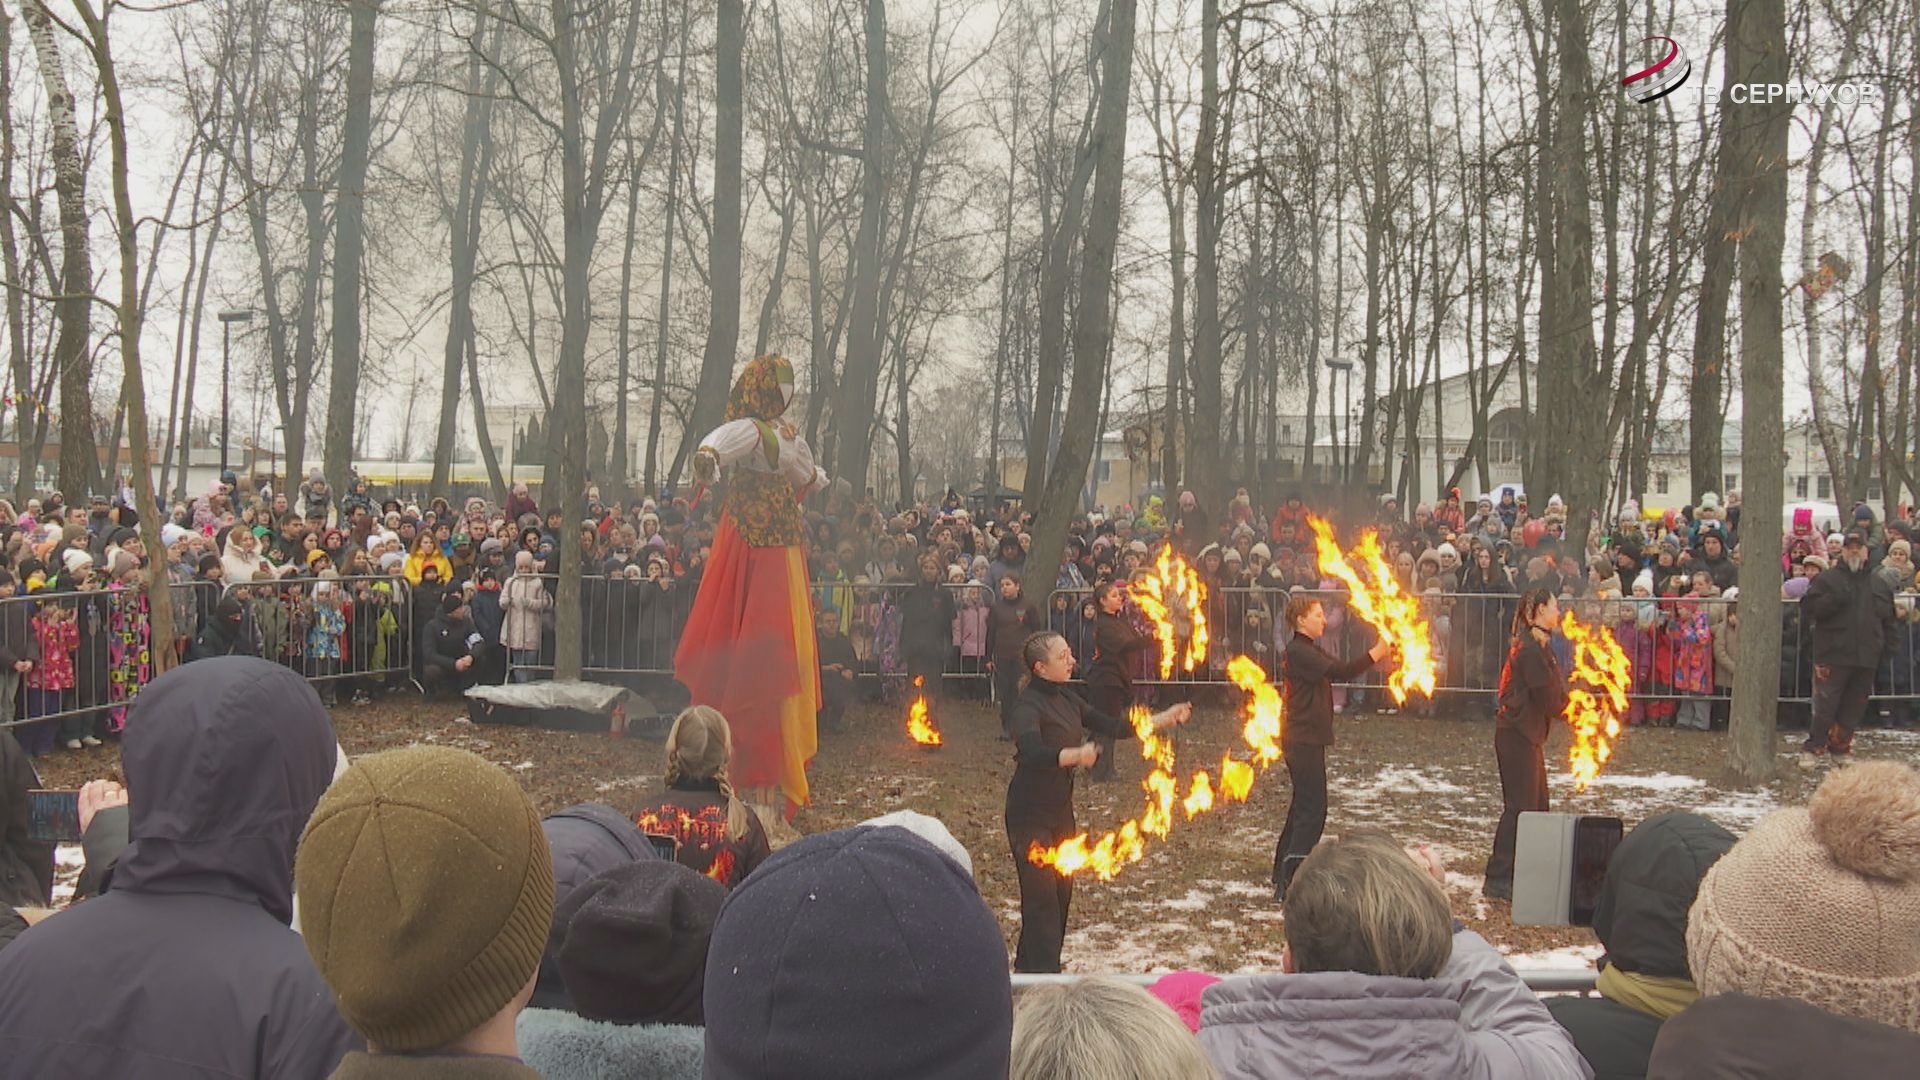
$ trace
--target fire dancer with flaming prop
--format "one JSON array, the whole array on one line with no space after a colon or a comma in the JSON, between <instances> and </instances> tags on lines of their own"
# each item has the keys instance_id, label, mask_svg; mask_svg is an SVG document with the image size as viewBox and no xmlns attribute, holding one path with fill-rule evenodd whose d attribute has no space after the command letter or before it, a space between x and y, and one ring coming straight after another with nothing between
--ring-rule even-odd
<instances>
[{"instance_id":1,"label":"fire dancer with flaming prop","mask_svg":"<svg viewBox=\"0 0 1920 1080\"><path fill-rule=\"evenodd\" d=\"M1562 619L1557 599L1545 589L1533 589L1522 596L1514 625L1514 639L1500 680L1494 744L1504 804L1485 874L1484 896L1511 900L1518 821L1520 813L1549 809L1544 747L1553 725L1568 707L1568 682L1551 647L1552 634Z\"/></svg>"},{"instance_id":2,"label":"fire dancer with flaming prop","mask_svg":"<svg viewBox=\"0 0 1920 1080\"><path fill-rule=\"evenodd\" d=\"M1099 757L1098 745L1088 740L1089 731L1121 740L1139 734L1151 736L1191 718L1191 704L1181 703L1144 719L1139 732L1123 714L1111 714L1090 705L1067 686L1074 673L1074 655L1063 636L1050 631L1028 636L1020 655L1026 679L1009 717L1015 748L1015 769L1008 788L1005 812L1007 833L1015 862L1021 895L1021 927L1014 963L1015 972L1058 973L1072 891L1072 877L1029 858L1030 849L1058 845L1079 833L1073 809L1074 768L1091 767ZM1174 792L1169 788L1164 799L1170 812ZM1134 828L1133 844L1138 844L1139 824Z\"/></svg>"},{"instance_id":3,"label":"fire dancer with flaming prop","mask_svg":"<svg viewBox=\"0 0 1920 1080\"><path fill-rule=\"evenodd\" d=\"M1297 868L1322 837L1327 813L1326 754L1333 741L1333 682L1353 678L1396 651L1396 646L1384 635L1367 653L1343 660L1329 654L1318 645L1327 625L1322 600L1303 593L1290 597L1284 614L1294 632L1283 655L1286 721L1280 743L1293 788L1285 823L1276 845L1272 875L1276 900L1282 900Z\"/></svg>"},{"instance_id":4,"label":"fire dancer with flaming prop","mask_svg":"<svg viewBox=\"0 0 1920 1080\"><path fill-rule=\"evenodd\" d=\"M1137 632L1122 615L1127 594L1118 583L1108 581L1096 586L1093 592L1096 608L1094 631L1095 654L1086 677L1089 703L1092 708L1108 716L1125 717L1132 699L1133 685L1129 666L1134 655L1150 645L1152 640ZM1095 740L1101 760L1089 771L1091 779L1098 782L1114 778L1113 737L1096 731ZM1163 668L1171 651L1171 623L1165 623L1167 630L1162 634ZM1200 649L1204 656L1204 634L1203 630ZM1164 550L1161 557L1164 565L1167 556Z\"/></svg>"},{"instance_id":5,"label":"fire dancer with flaming prop","mask_svg":"<svg viewBox=\"0 0 1920 1080\"><path fill-rule=\"evenodd\" d=\"M1343 583L1351 593L1347 604L1353 613L1373 627L1385 641L1398 648L1401 654L1396 669L1388 676L1387 687L1396 704L1403 704L1414 689L1431 698L1437 684L1438 670L1427 622L1420 613L1420 597L1402 589L1385 557L1376 529L1364 530L1350 556L1361 564L1357 570L1346 552L1341 548L1330 523L1318 517L1308 517L1316 538L1319 571Z\"/></svg>"}]
</instances>

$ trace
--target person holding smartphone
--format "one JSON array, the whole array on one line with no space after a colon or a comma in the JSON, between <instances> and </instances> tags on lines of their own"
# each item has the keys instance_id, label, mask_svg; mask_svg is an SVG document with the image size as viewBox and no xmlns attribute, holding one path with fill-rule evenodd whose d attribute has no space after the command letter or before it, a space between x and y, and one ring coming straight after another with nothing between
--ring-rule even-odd
<instances>
[{"instance_id":1,"label":"person holding smartphone","mask_svg":"<svg viewBox=\"0 0 1920 1080\"><path fill-rule=\"evenodd\" d=\"M1511 901L1518 820L1521 813L1549 809L1544 747L1553 724L1567 705L1568 691L1565 676L1550 643L1562 616L1555 596L1544 589L1533 589L1522 597L1513 628L1513 641L1500 679L1495 744L1503 805L1485 875L1484 896Z\"/></svg>"},{"instance_id":2,"label":"person holding smartphone","mask_svg":"<svg viewBox=\"0 0 1920 1080\"><path fill-rule=\"evenodd\" d=\"M1014 964L1015 972L1059 973L1073 880L1029 859L1032 846L1053 847L1078 832L1072 802L1075 768L1092 768L1100 753L1099 744L1089 740L1089 731L1122 740L1136 734L1125 715L1111 715L1092 706L1066 685L1074 672L1074 656L1064 636L1047 630L1027 637L1020 657L1026 678L1009 718L1015 749L1015 769L1008 787L1005 811L1006 828L1015 863L1021 898L1021 927ZM1192 705L1183 702L1153 716L1153 725L1158 731L1184 722L1191 717Z\"/></svg>"},{"instance_id":3,"label":"person holding smartphone","mask_svg":"<svg viewBox=\"0 0 1920 1080\"><path fill-rule=\"evenodd\" d=\"M1272 874L1276 900L1283 901L1295 872L1323 835L1327 811L1326 752L1333 742L1333 683L1356 677L1393 652L1391 644L1381 639L1368 652L1346 659L1335 658L1320 645L1328 624L1322 600L1302 592L1290 596L1285 614L1293 633L1282 656L1286 721L1282 736L1282 749L1292 788L1285 824L1277 841Z\"/></svg>"}]
</instances>

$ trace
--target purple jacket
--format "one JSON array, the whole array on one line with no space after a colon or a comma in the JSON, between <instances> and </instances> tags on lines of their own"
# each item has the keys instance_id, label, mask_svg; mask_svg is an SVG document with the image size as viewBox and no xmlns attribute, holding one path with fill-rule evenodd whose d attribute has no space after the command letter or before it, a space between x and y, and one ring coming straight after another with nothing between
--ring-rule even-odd
<instances>
[{"instance_id":1,"label":"purple jacket","mask_svg":"<svg viewBox=\"0 0 1920 1080\"><path fill-rule=\"evenodd\" d=\"M1199 1039L1223 1079L1278 1080L1291 1077L1339 1077L1343 1080L1410 1077L1447 1077L1456 1080L1592 1080L1592 1073L1569 1036L1501 958L1479 935L1463 930L1455 933L1453 955L1438 979L1420 980L1337 972L1239 977L1211 986L1204 992Z\"/></svg>"}]
</instances>

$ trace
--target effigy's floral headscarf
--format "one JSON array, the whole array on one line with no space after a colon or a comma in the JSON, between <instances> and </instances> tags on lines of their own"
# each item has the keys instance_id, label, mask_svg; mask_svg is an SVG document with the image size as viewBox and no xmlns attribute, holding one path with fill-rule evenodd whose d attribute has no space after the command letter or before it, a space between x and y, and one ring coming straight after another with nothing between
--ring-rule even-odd
<instances>
[{"instance_id":1,"label":"effigy's floral headscarf","mask_svg":"<svg viewBox=\"0 0 1920 1080\"><path fill-rule=\"evenodd\" d=\"M745 366L736 380L729 395L724 420L729 421L741 419L775 420L785 412L793 396L795 380L792 364L784 357L769 353L754 359Z\"/></svg>"}]
</instances>

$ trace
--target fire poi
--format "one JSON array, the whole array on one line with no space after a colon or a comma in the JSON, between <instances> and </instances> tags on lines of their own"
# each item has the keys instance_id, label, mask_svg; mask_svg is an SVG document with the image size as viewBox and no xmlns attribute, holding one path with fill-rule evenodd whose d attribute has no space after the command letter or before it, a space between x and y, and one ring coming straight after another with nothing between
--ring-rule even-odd
<instances>
[{"instance_id":1,"label":"fire poi","mask_svg":"<svg viewBox=\"0 0 1920 1080\"><path fill-rule=\"evenodd\" d=\"M1388 643L1400 648L1401 663L1388 677L1387 688L1397 704L1403 704L1415 688L1431 698L1437 683L1437 668L1426 620L1420 616L1419 598L1401 587L1385 557L1376 529L1363 530L1354 549L1342 551L1331 524L1315 515L1307 519L1316 536L1319 571L1344 583L1350 594L1346 601L1349 610L1373 627Z\"/></svg>"},{"instance_id":2,"label":"fire poi","mask_svg":"<svg viewBox=\"0 0 1920 1080\"><path fill-rule=\"evenodd\" d=\"M1129 593L1155 627L1159 648L1159 671L1161 680L1170 679L1176 660L1188 674L1206 657L1209 638L1203 603L1204 591L1197 572L1169 545L1162 547L1151 574L1130 586ZM1183 615L1190 627L1185 653L1179 651L1176 639L1178 628L1176 614Z\"/></svg>"},{"instance_id":3,"label":"fire poi","mask_svg":"<svg viewBox=\"0 0 1920 1080\"><path fill-rule=\"evenodd\" d=\"M913 685L917 692L910 707L907 725L907 732L914 742L929 749L943 745L943 738L937 726L932 720L924 688L924 677L914 676Z\"/></svg>"},{"instance_id":4,"label":"fire poi","mask_svg":"<svg viewBox=\"0 0 1920 1080\"><path fill-rule=\"evenodd\" d=\"M1256 776L1281 759L1282 698L1258 663L1245 655L1235 657L1228 663L1228 676L1248 694L1241 737L1251 755L1244 761L1230 751L1222 757L1216 780L1206 769L1196 770L1181 797L1175 747L1170 737L1155 733L1148 709L1135 705L1128 716L1140 743L1142 757L1154 767L1141 786L1147 800L1141 813L1095 839L1083 832L1049 848L1034 842L1026 854L1033 865L1050 866L1065 877L1090 869L1102 881L1112 881L1124 866L1140 861L1150 839L1165 839L1173 829L1176 804L1188 821L1226 802L1243 802L1250 796ZM1193 630L1183 657L1186 671L1205 659L1204 586L1182 560L1163 549L1152 584L1135 586L1134 597L1148 596L1141 606L1160 631L1162 675L1170 672L1176 649L1173 612L1163 599L1176 596L1193 614Z\"/></svg>"},{"instance_id":5,"label":"fire poi","mask_svg":"<svg viewBox=\"0 0 1920 1080\"><path fill-rule=\"evenodd\" d=\"M1569 763L1577 792L1586 789L1611 757L1612 746L1622 732L1621 718L1629 707L1628 696L1632 675L1631 660L1607 625L1585 626L1569 612L1563 615L1561 630L1573 647L1573 664L1568 676L1568 701L1563 713L1573 731L1574 740L1569 749Z\"/></svg>"}]
</instances>

